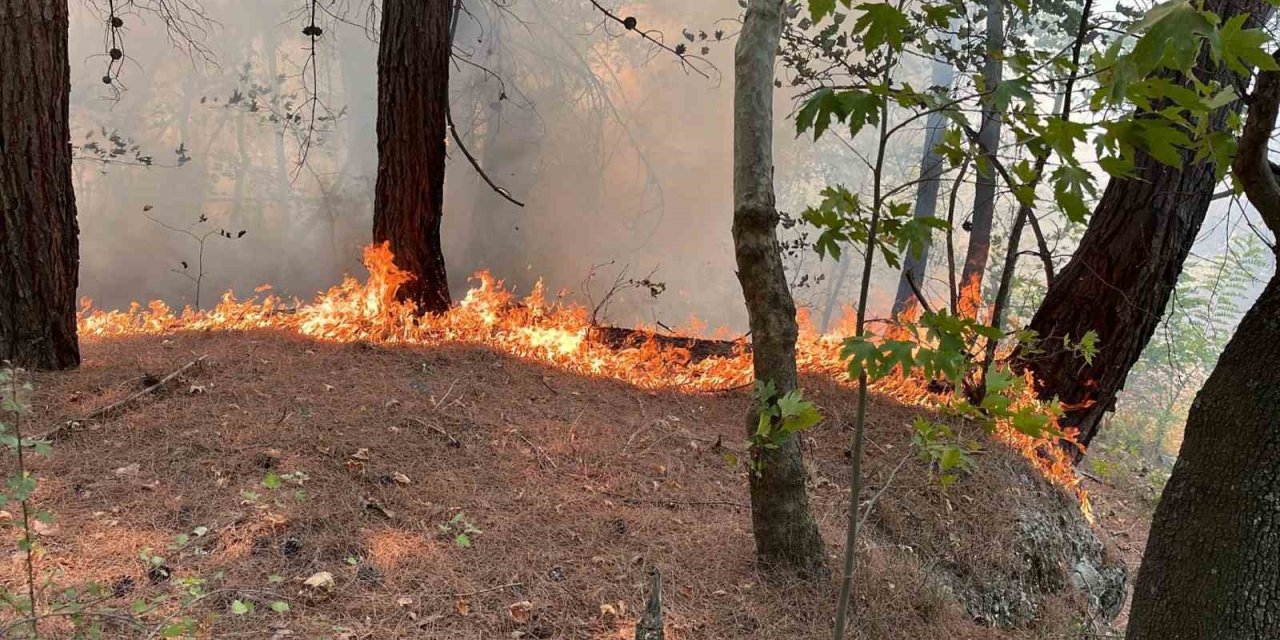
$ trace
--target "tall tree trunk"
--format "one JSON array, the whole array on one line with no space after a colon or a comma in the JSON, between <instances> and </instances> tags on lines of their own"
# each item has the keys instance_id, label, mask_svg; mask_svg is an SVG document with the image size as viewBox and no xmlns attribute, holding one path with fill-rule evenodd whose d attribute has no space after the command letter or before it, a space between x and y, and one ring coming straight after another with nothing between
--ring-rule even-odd
<instances>
[{"instance_id":1,"label":"tall tree trunk","mask_svg":"<svg viewBox=\"0 0 1280 640\"><path fill-rule=\"evenodd\" d=\"M0 0L0 60L5 60L5 70L0 73L0 359L8 359L20 365L39 368L62 369L78 366L80 359L76 330L76 296L79 254L78 229L73 188L69 120L68 6L64 0Z\"/></svg>"},{"instance_id":2,"label":"tall tree trunk","mask_svg":"<svg viewBox=\"0 0 1280 640\"><path fill-rule=\"evenodd\" d=\"M994 163L998 152L1001 128L1001 115L995 105L993 92L1003 79L1004 29L1002 0L987 0L986 35L986 55L983 72L984 93L981 124L978 137L981 153L975 184L975 197L969 231L970 237L960 281L962 308L967 315L976 316L982 292L982 283L990 252L997 186L997 178Z\"/></svg>"},{"instance_id":3,"label":"tall tree trunk","mask_svg":"<svg viewBox=\"0 0 1280 640\"><path fill-rule=\"evenodd\" d=\"M422 312L444 312L451 304L441 243L445 158L446 114L448 107L448 77L451 46L449 23L451 3L447 0L386 0L382 7L382 24L378 62L378 171L375 198L373 237L375 242L389 241L397 265L415 278L401 287L399 298L414 301Z\"/></svg>"},{"instance_id":4,"label":"tall tree trunk","mask_svg":"<svg viewBox=\"0 0 1280 640\"><path fill-rule=\"evenodd\" d=\"M1216 168L1212 159L1193 163L1191 154L1184 154L1182 169L1165 166L1143 152L1136 153L1134 178L1112 178L1074 255L1054 279L1028 328L1040 335L1040 353L1021 351L1015 361L1033 372L1041 399L1060 398L1066 411L1059 421L1061 427L1078 429L1078 442L1087 446L1096 433L1104 415L1111 410L1129 372L1163 318L1166 306L1211 202ZM1266 0L1208 0L1204 7L1226 20L1237 15L1250 14L1246 27L1261 28L1273 10ZM1194 73L1203 81L1230 87L1241 81L1226 67L1213 63L1203 51ZM1099 348L1089 364L1075 351L1062 348L1064 337L1079 341L1089 330L1097 333ZM1239 114L1244 104L1238 101L1215 112L1210 118L1210 130L1221 130L1230 114Z\"/></svg>"},{"instance_id":5,"label":"tall tree trunk","mask_svg":"<svg viewBox=\"0 0 1280 640\"><path fill-rule=\"evenodd\" d=\"M927 116L919 179L913 216L918 219L935 217L943 163L943 159L935 149L941 143L947 122L946 115L940 110ZM918 257L909 254L904 258L900 280L892 309L892 317L898 317L913 306L914 294L909 278L922 288L928 262L930 245L926 243ZM946 61L934 60L932 71L932 86L949 92L955 73L954 67Z\"/></svg>"},{"instance_id":6,"label":"tall tree trunk","mask_svg":"<svg viewBox=\"0 0 1280 640\"><path fill-rule=\"evenodd\" d=\"M1280 278L1273 277L1252 309L1245 316L1189 412L1181 453L1159 502L1137 582L1127 636L1128 640L1234 640L1276 638L1280 631L1280 366Z\"/></svg>"},{"instance_id":7,"label":"tall tree trunk","mask_svg":"<svg viewBox=\"0 0 1280 640\"><path fill-rule=\"evenodd\" d=\"M1131 640L1228 640L1280 638L1280 369L1275 366L1280 350L1280 277L1277 273L1242 320L1190 409L1180 455L1157 508L1135 591L1127 637ZM1236 178L1272 234L1280 234L1280 182L1270 163L1269 145L1280 109L1280 70L1259 73L1233 165Z\"/></svg>"},{"instance_id":8,"label":"tall tree trunk","mask_svg":"<svg viewBox=\"0 0 1280 640\"><path fill-rule=\"evenodd\" d=\"M796 309L784 271L776 229L780 218L775 205L772 139L773 126L774 66L781 33L783 0L750 0L735 51L734 138L734 215L733 230L738 276L744 294L752 336L755 379L772 382L780 395L798 387L795 347L797 336ZM825 571L825 546L811 512L805 486L806 477L798 438L789 438L781 447L761 453L762 469L749 475L753 528L760 564L812 575ZM749 421L749 430L754 431L755 418Z\"/></svg>"}]
</instances>

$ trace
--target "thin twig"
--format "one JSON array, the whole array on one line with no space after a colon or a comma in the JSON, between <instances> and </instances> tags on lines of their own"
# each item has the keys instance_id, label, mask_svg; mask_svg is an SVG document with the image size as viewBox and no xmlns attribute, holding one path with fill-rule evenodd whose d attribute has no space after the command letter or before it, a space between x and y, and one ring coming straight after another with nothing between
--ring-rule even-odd
<instances>
[{"instance_id":1,"label":"thin twig","mask_svg":"<svg viewBox=\"0 0 1280 640\"><path fill-rule=\"evenodd\" d=\"M610 492L604 492L605 494L619 499L626 503L633 504L647 504L663 506L724 506L742 509L750 509L749 505L730 501L716 500L689 501L656 499L643 499Z\"/></svg>"},{"instance_id":2,"label":"thin twig","mask_svg":"<svg viewBox=\"0 0 1280 640\"><path fill-rule=\"evenodd\" d=\"M633 17L623 18L607 9L596 0L590 0L591 4L608 18L623 26L626 30L635 32L654 45L678 58L682 67L689 69L709 80L711 76L690 61L696 60L708 65L711 69L716 70L715 66L701 56L690 55L687 51L678 50L667 45L658 37L653 36L652 33L658 33L660 37L662 33L655 30L641 30L637 28L637 20Z\"/></svg>"},{"instance_id":3,"label":"thin twig","mask_svg":"<svg viewBox=\"0 0 1280 640\"><path fill-rule=\"evenodd\" d=\"M447 438L450 442L450 446L455 447L459 447L461 443L456 438L441 427L427 422L418 418L410 416L408 419L417 423L428 429L433 431Z\"/></svg>"},{"instance_id":4,"label":"thin twig","mask_svg":"<svg viewBox=\"0 0 1280 640\"><path fill-rule=\"evenodd\" d=\"M899 462L891 472L882 487L873 496L864 509L862 514L859 519L859 528L863 529L875 505L880 498L889 488L898 472L913 455L908 452Z\"/></svg>"},{"instance_id":5,"label":"thin twig","mask_svg":"<svg viewBox=\"0 0 1280 640\"><path fill-rule=\"evenodd\" d=\"M58 437L65 431L83 422L97 421L114 413L137 400L160 389L181 374L205 360L208 355L202 355L161 379L154 384L124 399L97 410L84 417L67 421L63 424L53 428L38 436L36 440L52 440Z\"/></svg>"},{"instance_id":6,"label":"thin twig","mask_svg":"<svg viewBox=\"0 0 1280 640\"><path fill-rule=\"evenodd\" d=\"M914 276L908 270L904 270L903 275L907 281L915 296L921 305L924 311L931 314L934 312L915 280Z\"/></svg>"},{"instance_id":7,"label":"thin twig","mask_svg":"<svg viewBox=\"0 0 1280 640\"><path fill-rule=\"evenodd\" d=\"M558 466L552 458L548 455L536 444L519 430L513 430L515 434L519 437L534 450L537 455L554 469L558 469Z\"/></svg>"},{"instance_id":8,"label":"thin twig","mask_svg":"<svg viewBox=\"0 0 1280 640\"><path fill-rule=\"evenodd\" d=\"M513 582L502 585L474 591L470 592L449 594L449 597L458 598L467 597L523 586L523 582Z\"/></svg>"},{"instance_id":9,"label":"thin twig","mask_svg":"<svg viewBox=\"0 0 1280 640\"><path fill-rule=\"evenodd\" d=\"M458 132L452 118L450 109L446 109L446 120L452 138L477 173L490 188L496 193L508 201L520 207L525 207L524 203L514 198L508 190L496 184L481 166L479 162L466 146Z\"/></svg>"}]
</instances>

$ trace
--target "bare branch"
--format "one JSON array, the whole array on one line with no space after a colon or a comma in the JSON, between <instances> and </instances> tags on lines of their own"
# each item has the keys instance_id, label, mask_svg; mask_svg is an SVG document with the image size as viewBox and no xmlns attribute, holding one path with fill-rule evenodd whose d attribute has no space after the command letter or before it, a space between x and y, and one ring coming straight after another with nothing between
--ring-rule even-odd
<instances>
[{"instance_id":1,"label":"bare branch","mask_svg":"<svg viewBox=\"0 0 1280 640\"><path fill-rule=\"evenodd\" d=\"M678 45L674 48L663 42L661 32L654 30L639 30L636 18L632 16L622 17L606 8L597 0L590 0L592 5L609 19L622 26L626 30L635 32L657 47L675 56L680 62L681 66L687 70L691 70L707 79L711 79L711 75L694 62L700 63L719 75L718 71L710 61L700 56L692 55L685 50L683 45Z\"/></svg>"},{"instance_id":2,"label":"bare branch","mask_svg":"<svg viewBox=\"0 0 1280 640\"><path fill-rule=\"evenodd\" d=\"M452 138L477 173L494 192L510 202L520 207L525 207L524 203L514 198L508 190L496 184L484 170L478 161L465 145L461 138L453 121L450 109L446 109L446 119Z\"/></svg>"},{"instance_id":3,"label":"bare branch","mask_svg":"<svg viewBox=\"0 0 1280 640\"><path fill-rule=\"evenodd\" d=\"M1249 113L1238 142L1238 149L1233 165L1235 174L1250 202L1258 211L1264 223L1274 233L1280 236L1280 183L1277 179L1275 168L1269 160L1269 144L1280 109L1280 71L1260 71L1257 76L1256 85L1248 100ZM1280 62L1280 49L1272 56Z\"/></svg>"}]
</instances>

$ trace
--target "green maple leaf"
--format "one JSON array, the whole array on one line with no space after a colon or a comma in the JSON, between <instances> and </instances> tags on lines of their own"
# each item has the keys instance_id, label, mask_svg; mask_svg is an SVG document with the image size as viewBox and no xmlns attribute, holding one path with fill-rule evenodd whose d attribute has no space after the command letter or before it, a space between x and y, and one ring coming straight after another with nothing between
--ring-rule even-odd
<instances>
[{"instance_id":1,"label":"green maple leaf","mask_svg":"<svg viewBox=\"0 0 1280 640\"><path fill-rule=\"evenodd\" d=\"M865 49L869 51L874 50L887 43L893 50L901 50L906 30L911 26L907 16L892 5L884 2L859 4L857 8L863 12L854 25L854 32L863 34Z\"/></svg>"},{"instance_id":2,"label":"green maple leaf","mask_svg":"<svg viewBox=\"0 0 1280 640\"><path fill-rule=\"evenodd\" d=\"M1262 48L1268 41L1267 33L1259 29L1245 29L1244 25L1249 16L1241 14L1230 19L1209 38L1210 50L1214 58L1223 62L1232 70L1245 76L1250 73L1249 67L1253 66L1261 70L1276 70L1280 68L1275 59Z\"/></svg>"},{"instance_id":3,"label":"green maple leaf","mask_svg":"<svg viewBox=\"0 0 1280 640\"><path fill-rule=\"evenodd\" d=\"M1188 0L1175 0L1155 6L1136 27L1143 32L1130 55L1142 76L1159 67L1163 66L1188 72L1194 65L1202 43L1202 38L1213 32L1213 24Z\"/></svg>"},{"instance_id":4,"label":"green maple leaf","mask_svg":"<svg viewBox=\"0 0 1280 640\"><path fill-rule=\"evenodd\" d=\"M835 0L809 0L809 6L811 18L814 23L818 22L828 15L834 13L835 7Z\"/></svg>"},{"instance_id":5,"label":"green maple leaf","mask_svg":"<svg viewBox=\"0 0 1280 640\"><path fill-rule=\"evenodd\" d=\"M1079 166L1063 165L1055 170L1051 177L1054 187L1054 194L1055 200L1067 218L1073 222L1083 222L1090 212L1085 201L1086 192L1090 195L1096 195L1096 188L1094 184L1092 174Z\"/></svg>"}]
</instances>

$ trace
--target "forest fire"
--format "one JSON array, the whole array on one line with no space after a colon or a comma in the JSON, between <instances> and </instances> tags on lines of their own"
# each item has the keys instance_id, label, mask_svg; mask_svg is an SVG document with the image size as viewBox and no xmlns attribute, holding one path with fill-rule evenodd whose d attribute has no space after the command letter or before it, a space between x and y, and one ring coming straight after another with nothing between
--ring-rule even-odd
<instances>
[{"instance_id":1,"label":"forest fire","mask_svg":"<svg viewBox=\"0 0 1280 640\"><path fill-rule=\"evenodd\" d=\"M239 300L230 292L209 312L186 308L180 314L159 300L143 306L135 302L126 312L94 309L90 300L83 301L78 324L81 337L96 338L167 334L176 331L278 329L326 341L425 345L456 343L481 345L587 376L614 378L643 388L718 391L749 385L753 365L745 341L737 341L730 354L695 358L688 349L641 337L620 348L595 338L588 309L556 299L548 300L540 282L529 295L518 298L487 272L476 274L477 285L447 314L419 316L411 303L396 301L396 289L410 277L397 268L386 244L366 247L363 258L370 275L364 283L350 276L310 302L286 303L261 286L252 299ZM1088 502L1069 461L1060 449L1006 427L997 427L998 438L1020 452L1055 483L1077 494L1088 516ZM850 333L839 326L825 335L813 330L803 310L796 358L802 371L827 375L844 380L846 368L840 356L842 336ZM913 377L891 376L875 384L877 390L907 404L926 404L932 396L923 381ZM639 326L635 336L655 335Z\"/></svg>"}]
</instances>

